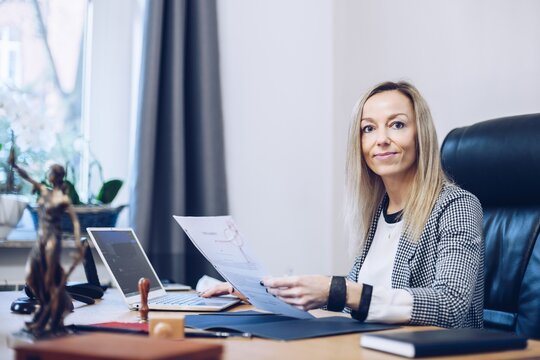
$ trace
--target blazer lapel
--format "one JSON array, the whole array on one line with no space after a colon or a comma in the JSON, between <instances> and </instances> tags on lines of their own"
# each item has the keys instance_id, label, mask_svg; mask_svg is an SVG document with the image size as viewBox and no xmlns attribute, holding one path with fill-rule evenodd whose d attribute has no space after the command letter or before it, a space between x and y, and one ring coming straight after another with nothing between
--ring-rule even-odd
<instances>
[{"instance_id":1,"label":"blazer lapel","mask_svg":"<svg viewBox=\"0 0 540 360\"><path fill-rule=\"evenodd\" d=\"M387 200L387 195L385 194L383 199L380 203L375 214L370 226L365 244L364 245L359 261L358 269L360 269L364 262L374 238L380 216Z\"/></svg>"},{"instance_id":2,"label":"blazer lapel","mask_svg":"<svg viewBox=\"0 0 540 360\"><path fill-rule=\"evenodd\" d=\"M419 243L410 239L409 235L404 232L401 236L399 242L393 269L392 276L392 288L399 288L408 287L410 283L410 268L409 264L410 260L414 257L418 244Z\"/></svg>"}]
</instances>

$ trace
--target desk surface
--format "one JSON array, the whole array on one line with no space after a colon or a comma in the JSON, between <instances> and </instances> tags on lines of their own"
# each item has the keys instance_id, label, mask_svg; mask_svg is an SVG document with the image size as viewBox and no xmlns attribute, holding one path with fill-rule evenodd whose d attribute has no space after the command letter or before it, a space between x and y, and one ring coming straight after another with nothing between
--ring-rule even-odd
<instances>
[{"instance_id":1,"label":"desk surface","mask_svg":"<svg viewBox=\"0 0 540 360\"><path fill-rule=\"evenodd\" d=\"M402 359L401 357L361 348L359 344L360 334L352 334L286 342L261 339L241 339L237 338L221 339L198 339L193 341L220 343L224 345L224 359L287 359L292 358L301 359L305 358L314 359ZM109 289L102 300L94 305L88 306L77 302L75 311L66 318L66 324L76 323L81 324L87 324L112 321L129 322L135 322L138 313L129 310L116 290ZM28 316L13 314L9 309L11 302L18 297L23 296L22 292L0 292L0 359L14 359L14 351L6 347L6 339L7 335L21 329ZM459 357L461 359L525 359L540 358L540 341L530 341L527 350L483 354ZM326 312L318 310L313 313L318 316L324 316ZM417 327L408 327L401 329L388 331L402 331L406 329L422 329ZM249 307L245 305L234 308L234 310L245 310ZM179 316L183 313L166 312L171 316ZM456 357L439 357L435 359L456 359Z\"/></svg>"}]
</instances>

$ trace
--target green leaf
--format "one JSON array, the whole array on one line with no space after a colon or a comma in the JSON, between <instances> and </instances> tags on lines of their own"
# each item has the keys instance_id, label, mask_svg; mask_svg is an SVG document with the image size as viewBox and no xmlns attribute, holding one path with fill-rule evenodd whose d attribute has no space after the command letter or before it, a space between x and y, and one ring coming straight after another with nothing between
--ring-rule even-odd
<instances>
[{"instance_id":1,"label":"green leaf","mask_svg":"<svg viewBox=\"0 0 540 360\"><path fill-rule=\"evenodd\" d=\"M80 205L82 204L80 200L79 196L76 190L74 184L67 180L64 180L64 182L67 188L67 194L69 197L73 205Z\"/></svg>"},{"instance_id":2,"label":"green leaf","mask_svg":"<svg viewBox=\"0 0 540 360\"><path fill-rule=\"evenodd\" d=\"M118 193L123 184L123 181L118 179L114 179L105 182L102 186L96 198L99 201L104 204L110 204L114 199Z\"/></svg>"}]
</instances>

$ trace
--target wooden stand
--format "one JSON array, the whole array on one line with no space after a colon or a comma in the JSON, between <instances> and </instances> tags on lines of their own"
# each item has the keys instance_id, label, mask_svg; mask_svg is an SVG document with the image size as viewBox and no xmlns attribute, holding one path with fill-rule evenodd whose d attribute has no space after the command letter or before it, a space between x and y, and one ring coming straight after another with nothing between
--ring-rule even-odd
<instances>
[{"instance_id":1,"label":"wooden stand","mask_svg":"<svg viewBox=\"0 0 540 360\"><path fill-rule=\"evenodd\" d=\"M202 360L221 359L222 345L205 343L195 341L183 340L178 341L146 337L137 335L109 334L96 333L96 334L68 336L52 340L39 341L33 344L19 346L15 348L16 360L28 360L32 359L49 360L69 360L73 359L84 360L140 360L144 359L149 360L189 359Z\"/></svg>"}]
</instances>

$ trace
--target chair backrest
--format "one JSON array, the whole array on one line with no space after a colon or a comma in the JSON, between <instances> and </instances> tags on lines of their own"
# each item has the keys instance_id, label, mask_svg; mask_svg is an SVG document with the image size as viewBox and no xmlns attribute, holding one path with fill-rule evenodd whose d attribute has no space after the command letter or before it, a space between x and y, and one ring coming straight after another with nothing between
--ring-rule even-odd
<instances>
[{"instance_id":1,"label":"chair backrest","mask_svg":"<svg viewBox=\"0 0 540 360\"><path fill-rule=\"evenodd\" d=\"M540 339L540 130L540 114L530 114L496 119L480 122L473 125L452 130L443 141L441 152L443 168L450 179L479 198L484 210L485 270L484 326L488 328L496 328L515 332L531 338Z\"/></svg>"}]
</instances>

